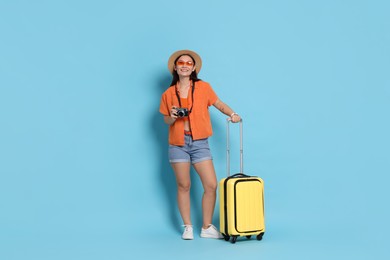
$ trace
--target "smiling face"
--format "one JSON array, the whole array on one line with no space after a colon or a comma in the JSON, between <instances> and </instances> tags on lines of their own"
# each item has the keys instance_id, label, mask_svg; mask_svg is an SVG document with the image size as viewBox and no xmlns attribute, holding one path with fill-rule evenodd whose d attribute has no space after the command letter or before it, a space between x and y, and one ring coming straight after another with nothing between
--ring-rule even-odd
<instances>
[{"instance_id":1,"label":"smiling face","mask_svg":"<svg viewBox=\"0 0 390 260\"><path fill-rule=\"evenodd\" d=\"M182 55L184 56L180 56L176 62L175 67L175 69L180 77L189 77L191 74L195 69L195 65L193 60L190 56L186 55Z\"/></svg>"}]
</instances>

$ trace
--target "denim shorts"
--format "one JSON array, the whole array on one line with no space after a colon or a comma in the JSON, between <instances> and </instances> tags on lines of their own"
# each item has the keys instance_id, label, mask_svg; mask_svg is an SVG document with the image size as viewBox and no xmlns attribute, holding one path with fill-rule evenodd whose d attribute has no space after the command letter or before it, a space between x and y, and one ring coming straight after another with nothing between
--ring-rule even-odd
<instances>
[{"instance_id":1,"label":"denim shorts","mask_svg":"<svg viewBox=\"0 0 390 260\"><path fill-rule=\"evenodd\" d=\"M212 160L211 152L209 146L208 139L193 140L191 135L185 135L185 145L181 146L169 145L169 163L187 162L191 162L193 164L203 161L208 160Z\"/></svg>"}]
</instances>

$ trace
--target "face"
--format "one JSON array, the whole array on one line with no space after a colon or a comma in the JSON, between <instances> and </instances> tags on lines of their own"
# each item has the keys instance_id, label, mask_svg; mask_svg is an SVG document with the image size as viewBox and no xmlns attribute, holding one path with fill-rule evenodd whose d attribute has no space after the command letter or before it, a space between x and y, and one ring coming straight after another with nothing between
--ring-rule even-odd
<instances>
[{"instance_id":1,"label":"face","mask_svg":"<svg viewBox=\"0 0 390 260\"><path fill-rule=\"evenodd\" d=\"M196 67L195 68L194 62L191 57L187 55L182 55L184 56L180 56L175 65L175 69L180 77L189 77Z\"/></svg>"}]
</instances>

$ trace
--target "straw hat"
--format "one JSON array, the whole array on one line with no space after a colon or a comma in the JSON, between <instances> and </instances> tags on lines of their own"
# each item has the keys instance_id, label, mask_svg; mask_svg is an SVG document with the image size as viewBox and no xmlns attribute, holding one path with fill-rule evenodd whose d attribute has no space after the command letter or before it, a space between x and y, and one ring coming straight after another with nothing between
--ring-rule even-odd
<instances>
[{"instance_id":1,"label":"straw hat","mask_svg":"<svg viewBox=\"0 0 390 260\"><path fill-rule=\"evenodd\" d=\"M175 64L174 63L177 58L183 55L188 55L192 57L195 62L196 70L197 73L199 73L201 69L202 65L202 61L200 57L196 52L189 50L181 50L174 52L170 57L168 61L168 68L171 73L173 73L174 68Z\"/></svg>"}]
</instances>

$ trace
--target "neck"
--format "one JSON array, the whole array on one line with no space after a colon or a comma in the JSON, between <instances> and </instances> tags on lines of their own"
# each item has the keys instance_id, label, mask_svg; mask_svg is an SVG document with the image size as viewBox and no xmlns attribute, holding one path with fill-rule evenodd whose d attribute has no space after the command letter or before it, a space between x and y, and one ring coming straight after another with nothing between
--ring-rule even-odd
<instances>
[{"instance_id":1,"label":"neck","mask_svg":"<svg viewBox=\"0 0 390 260\"><path fill-rule=\"evenodd\" d=\"M181 87L189 86L190 84L190 78L188 77L180 77L179 79L179 83Z\"/></svg>"}]
</instances>

